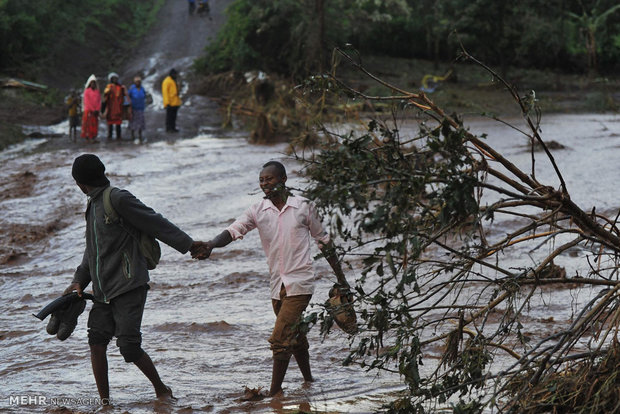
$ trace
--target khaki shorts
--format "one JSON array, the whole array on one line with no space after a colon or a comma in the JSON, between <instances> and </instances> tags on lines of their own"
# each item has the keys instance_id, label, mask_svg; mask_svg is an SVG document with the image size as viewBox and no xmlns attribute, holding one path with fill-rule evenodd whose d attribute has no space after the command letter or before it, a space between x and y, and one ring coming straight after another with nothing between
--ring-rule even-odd
<instances>
[{"instance_id":1,"label":"khaki shorts","mask_svg":"<svg viewBox=\"0 0 620 414\"><path fill-rule=\"evenodd\" d=\"M272 299L272 304L276 318L275 326L269 340L273 354L273 358L277 360L289 360L291 356L301 351L306 351L309 347L306 335L298 330L296 325L300 321L304 311L308 305L312 295L305 295L287 296L283 284L280 293L280 300L276 300Z\"/></svg>"}]
</instances>

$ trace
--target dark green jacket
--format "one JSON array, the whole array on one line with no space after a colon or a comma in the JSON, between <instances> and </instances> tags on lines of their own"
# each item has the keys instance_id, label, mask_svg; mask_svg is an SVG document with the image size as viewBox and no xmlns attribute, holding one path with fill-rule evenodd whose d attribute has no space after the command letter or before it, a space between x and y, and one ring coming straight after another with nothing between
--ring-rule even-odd
<instances>
[{"instance_id":1,"label":"dark green jacket","mask_svg":"<svg viewBox=\"0 0 620 414\"><path fill-rule=\"evenodd\" d=\"M86 211L86 246L82 261L75 273L73 282L78 282L83 289L92 281L95 300L107 303L116 296L148 283L149 277L146 262L139 248L139 232L145 232L182 253L187 253L193 241L189 236L154 210L147 206L126 190L113 189L110 194L111 204L122 219L123 225L106 223L102 193L106 187L100 187L88 193L88 205Z\"/></svg>"}]
</instances>

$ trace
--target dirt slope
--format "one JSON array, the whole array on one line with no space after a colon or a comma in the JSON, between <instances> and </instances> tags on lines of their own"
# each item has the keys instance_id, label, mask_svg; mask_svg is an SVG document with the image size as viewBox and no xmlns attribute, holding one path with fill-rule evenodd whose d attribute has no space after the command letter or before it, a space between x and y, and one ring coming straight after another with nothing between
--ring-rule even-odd
<instances>
[{"instance_id":1,"label":"dirt slope","mask_svg":"<svg viewBox=\"0 0 620 414\"><path fill-rule=\"evenodd\" d=\"M187 1L167 0L157 16L157 22L120 73L123 83L130 85L134 76L138 74L144 78L143 84L147 90L154 95L154 103L145 111L148 139L155 140L167 138L164 128L165 112L162 105L160 93L161 83L172 67L181 72L179 81L183 103L178 115L177 125L181 130L181 137L193 136L203 129L217 128L221 124L217 110L217 105L204 97L187 95L189 77L193 61L204 52L204 48L215 35L225 20L224 10L233 0L210 0L211 10L211 19L205 16L189 15Z\"/></svg>"},{"instance_id":2,"label":"dirt slope","mask_svg":"<svg viewBox=\"0 0 620 414\"><path fill-rule=\"evenodd\" d=\"M161 103L160 86L163 79L173 66L181 73L179 81L183 96L184 106L180 109L177 123L182 132L179 137L193 136L202 128L211 129L219 127L220 121L215 104L206 98L198 96L192 97L187 94L189 76L194 59L204 53L204 48L215 35L225 20L224 10L233 0L210 0L211 8L211 19L205 16L189 15L187 1L166 0L157 16L156 22L140 44L131 54L121 68L108 67L104 64L95 64L91 62L81 62L82 73L76 75L68 68L61 70L51 67L47 76L50 85L57 85L60 89L56 104L42 104L35 91L32 97L24 97L20 90L0 89L0 148L21 139L18 129L22 125L51 125L61 122L66 115L61 100L63 94L68 93L71 86L79 85L80 91L84 82L93 71L100 79L100 88L105 86L107 74L111 70L119 73L124 84L129 86L136 74L144 78L143 84L154 97L154 104L146 109L147 130L146 135L150 141L169 138L164 131L165 112ZM66 136L53 140L50 145L71 145ZM75 52L75 57L79 59L88 58L92 53L81 50ZM99 137L105 142L106 131L100 129ZM68 62L72 69L76 69L72 62ZM94 67L99 69L85 69Z\"/></svg>"},{"instance_id":3,"label":"dirt slope","mask_svg":"<svg viewBox=\"0 0 620 414\"><path fill-rule=\"evenodd\" d=\"M141 46L130 59L124 69L123 74L131 74L144 70L165 70L171 66L184 69L189 67L194 59L203 53L203 49L209 43L209 38L214 37L224 21L224 10L233 0L210 0L212 20L195 15L188 15L187 1L167 0L157 16L157 22L143 41Z\"/></svg>"}]
</instances>

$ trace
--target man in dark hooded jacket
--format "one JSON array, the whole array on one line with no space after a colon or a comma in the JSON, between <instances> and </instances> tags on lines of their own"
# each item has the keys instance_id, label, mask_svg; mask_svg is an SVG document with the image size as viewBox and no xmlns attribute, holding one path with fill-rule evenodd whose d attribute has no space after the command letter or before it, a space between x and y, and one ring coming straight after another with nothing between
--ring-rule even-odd
<instances>
[{"instance_id":1,"label":"man in dark hooded jacket","mask_svg":"<svg viewBox=\"0 0 620 414\"><path fill-rule=\"evenodd\" d=\"M95 154L83 154L74 160L72 174L78 186L88 197L86 213L86 246L81 264L77 268L73 280L64 293L75 291L80 295L91 282L95 300L88 319L88 334L93 372L102 403L109 403L109 388L106 349L111 337L117 337L117 345L126 362L135 364L152 383L158 397L172 396L172 390L163 383L150 357L141 347L141 322L147 295L149 278L147 264L139 245L140 233L144 232L184 254L189 251L193 253L204 243L196 241L151 208L145 205L128 191L114 188L109 194L112 206L120 218L120 223L111 222L105 211L103 192L111 184L105 174L105 166Z\"/></svg>"}]
</instances>

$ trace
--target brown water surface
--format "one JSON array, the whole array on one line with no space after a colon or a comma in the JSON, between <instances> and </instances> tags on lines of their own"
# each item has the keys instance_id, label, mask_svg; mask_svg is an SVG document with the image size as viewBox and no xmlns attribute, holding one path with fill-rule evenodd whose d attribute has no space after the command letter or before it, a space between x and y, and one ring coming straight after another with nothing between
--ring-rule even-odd
<instances>
[{"instance_id":1,"label":"brown water surface","mask_svg":"<svg viewBox=\"0 0 620 414\"><path fill-rule=\"evenodd\" d=\"M42 141L29 141L0 154L0 409L12 412L93 412L101 409L92 403L97 394L91 371L86 333L87 313L83 314L73 335L63 343L45 332L45 323L31 316L65 289L83 253L85 197L71 179L70 168L75 155L95 151L105 163L113 185L126 188L197 239L209 239L260 197L257 179L261 164L271 159L283 160L288 167L292 186L304 186L295 171L300 167L284 155L285 146L248 146L245 136L227 137L203 134L196 137L136 146L124 143L35 150ZM165 382L171 386L178 400L168 403L155 401L153 389L136 367L125 363L113 342L109 347L109 368L113 413L190 412L286 412L293 409L323 412L377 412L403 385L398 376L341 366L348 353L349 337L336 329L323 341L316 328L310 332L311 362L317 382L307 386L293 361L284 383L285 398L278 401L241 402L245 387L268 387L271 374L271 355L267 341L274 321L269 296L267 266L256 231L242 240L214 253L208 262L196 262L164 245L161 264L154 270L142 327L144 348L149 352ZM613 115L563 115L546 118L542 127L546 137L564 144L568 148L554 152L574 201L587 211L596 204L598 211L617 211L617 179L620 175L620 117ZM554 323L571 319L576 305L586 300L599 289L561 290L545 289L526 315L534 323L531 335L540 336L554 330ZM473 130L489 132L489 142L526 169L530 158L524 138L493 122L476 120L469 123ZM316 264L318 280L313 303L323 302L334 279L324 261ZM566 267L568 276L588 270L581 251L558 258L556 264ZM551 167L541 159L536 165L537 179L550 185L558 185ZM498 220L489 229L489 237L499 237L517 223ZM515 267L531 266L537 257L526 252L511 257ZM427 362L434 360L442 349L429 349Z\"/></svg>"},{"instance_id":2,"label":"brown water surface","mask_svg":"<svg viewBox=\"0 0 620 414\"><path fill-rule=\"evenodd\" d=\"M84 251L84 210L87 200L75 185L69 170L73 159L82 152L95 151L104 162L113 185L126 188L197 239L212 238L254 201L260 200L257 175L262 164L271 159L283 159L284 146L249 146L244 137L222 139L204 135L193 138L138 146L122 143L33 152L34 140L1 154L0 242L0 378L0 407L15 412L56 412L60 405L72 412L91 412L100 408L88 400L98 396L91 372L86 330L88 306L72 336L63 342L45 333L45 323L31 316L64 291ZM291 408L335 412L370 412L378 408L386 395L402 387L397 376L369 374L355 367L343 367L341 361L347 356L348 336L337 329L322 342L317 329L310 331L311 361L317 382L307 386L293 361L284 383L285 397L282 401L240 402L245 386L268 388L271 375L271 354L267 340L274 322L269 293L267 266L257 233L250 233L245 239L216 252L209 261L197 262L162 244L163 258L151 275L152 280L142 326L143 345L178 400L172 404L156 403L151 385L137 368L124 362L114 342L108 347L111 394L114 405L112 412L280 412ZM318 283L313 302L324 302L333 280L326 263L317 264ZM287 160L293 184L300 184L293 173L297 165ZM26 396L31 400L25 405L16 403L15 398Z\"/></svg>"}]
</instances>

